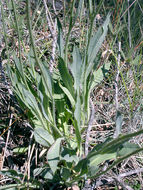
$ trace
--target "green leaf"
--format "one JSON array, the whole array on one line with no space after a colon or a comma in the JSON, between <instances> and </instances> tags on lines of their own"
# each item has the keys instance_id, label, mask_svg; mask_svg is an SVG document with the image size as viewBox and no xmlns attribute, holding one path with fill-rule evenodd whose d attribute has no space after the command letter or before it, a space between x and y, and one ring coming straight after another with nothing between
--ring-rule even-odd
<instances>
[{"instance_id":1,"label":"green leaf","mask_svg":"<svg viewBox=\"0 0 143 190\"><path fill-rule=\"evenodd\" d=\"M55 103L54 96L53 94L51 98L47 96L46 92L46 88L44 84L43 79L40 82L39 87L39 91L40 101L39 106L41 106L41 110L40 111L42 110L43 115L42 116L44 115L44 117L42 117L48 121L45 123L45 127L43 128L48 129L49 129L49 125L50 127L50 128L52 132L52 133L55 138L58 137L62 136L61 132L60 131L57 127L55 121L54 123L55 117Z\"/></svg>"},{"instance_id":2,"label":"green leaf","mask_svg":"<svg viewBox=\"0 0 143 190\"><path fill-rule=\"evenodd\" d=\"M50 135L48 131L42 128L36 128L34 131L34 135L36 142L37 142L42 145L46 147L48 147L54 143L54 137L53 139L52 135Z\"/></svg>"},{"instance_id":3,"label":"green leaf","mask_svg":"<svg viewBox=\"0 0 143 190\"><path fill-rule=\"evenodd\" d=\"M59 85L62 90L68 98L73 108L75 107L75 101L69 90L65 87L63 86L59 83Z\"/></svg>"},{"instance_id":4,"label":"green leaf","mask_svg":"<svg viewBox=\"0 0 143 190\"><path fill-rule=\"evenodd\" d=\"M78 176L81 176L85 174L87 174L88 170L88 160L87 159L83 159L79 161L77 165L73 168L74 171L80 175Z\"/></svg>"},{"instance_id":5,"label":"green leaf","mask_svg":"<svg viewBox=\"0 0 143 190\"><path fill-rule=\"evenodd\" d=\"M17 81L17 84L15 84L14 89L15 92L19 101L22 104L20 105L25 105L25 107L27 107L32 113L35 117L35 118L39 119L41 127L44 127L45 125L41 112L39 109L37 102L35 98L31 92L27 90L23 84Z\"/></svg>"},{"instance_id":6,"label":"green leaf","mask_svg":"<svg viewBox=\"0 0 143 190\"><path fill-rule=\"evenodd\" d=\"M60 79L56 79L54 82L54 97L55 101L60 100L64 100L65 96L65 95L59 85L59 81L58 80Z\"/></svg>"},{"instance_id":7,"label":"green leaf","mask_svg":"<svg viewBox=\"0 0 143 190\"><path fill-rule=\"evenodd\" d=\"M19 188L22 187L20 184L11 184L9 185L5 185L1 187L0 186L0 190L17 190L18 186Z\"/></svg>"},{"instance_id":8,"label":"green leaf","mask_svg":"<svg viewBox=\"0 0 143 190\"><path fill-rule=\"evenodd\" d=\"M42 172L45 168L40 168L42 167L34 169L33 173L34 177L35 177L41 174Z\"/></svg>"},{"instance_id":9,"label":"green leaf","mask_svg":"<svg viewBox=\"0 0 143 190\"><path fill-rule=\"evenodd\" d=\"M139 146L135 144L132 144L128 142L125 143L121 144L119 144L114 146L114 145L106 152L102 154L99 154L101 153L94 155L96 156L91 157L88 159L88 163L89 173L88 173L91 177L96 175L96 173L98 170L98 166L102 163L103 163L108 160L114 159L114 160L118 157L124 156L131 153L139 148ZM103 147L106 146L106 145L108 141L107 141L101 145L97 145L97 147L95 147L95 149L91 152L97 152L97 150L101 149L102 152Z\"/></svg>"},{"instance_id":10,"label":"green leaf","mask_svg":"<svg viewBox=\"0 0 143 190\"><path fill-rule=\"evenodd\" d=\"M137 55L134 60L131 61L131 64L135 65L139 65L139 63L141 59L142 56L141 55Z\"/></svg>"},{"instance_id":11,"label":"green leaf","mask_svg":"<svg viewBox=\"0 0 143 190\"><path fill-rule=\"evenodd\" d=\"M24 154L26 151L27 153L28 147L18 147L20 148L15 148L13 149L13 153L20 154Z\"/></svg>"},{"instance_id":12,"label":"green leaf","mask_svg":"<svg viewBox=\"0 0 143 190\"><path fill-rule=\"evenodd\" d=\"M84 0L79 0L78 5L77 12L76 13L75 20L78 19L76 18L80 16L83 9Z\"/></svg>"},{"instance_id":13,"label":"green leaf","mask_svg":"<svg viewBox=\"0 0 143 190\"><path fill-rule=\"evenodd\" d=\"M109 139L105 139L107 140L101 144L96 145L88 155L87 157L88 163L89 172L88 175L93 176L96 174L93 172L97 172L98 168L100 164L105 162L106 160L115 159L116 159L118 148L119 146L120 148L120 144L118 145L113 146L115 145L113 145L110 149L103 152L102 151L106 146L107 144L111 142L112 138L107 138ZM91 153L93 156L90 157ZM95 155L93 154L96 153ZM88 158L89 156L89 160Z\"/></svg>"},{"instance_id":14,"label":"green leaf","mask_svg":"<svg viewBox=\"0 0 143 190\"><path fill-rule=\"evenodd\" d=\"M72 163L70 164L74 163L72 162L77 163L79 161L79 157L76 155L76 151L75 150L64 147L62 153L61 151L61 156L60 160L64 160L68 163Z\"/></svg>"},{"instance_id":15,"label":"green leaf","mask_svg":"<svg viewBox=\"0 0 143 190\"><path fill-rule=\"evenodd\" d=\"M100 67L99 68L99 69L93 72L93 77L94 77L91 84L90 91L96 86L101 83L108 72L110 68L111 62L107 62L109 63L106 63Z\"/></svg>"},{"instance_id":16,"label":"green leaf","mask_svg":"<svg viewBox=\"0 0 143 190\"><path fill-rule=\"evenodd\" d=\"M17 181L17 182L21 182L21 179L19 178L23 178L23 174L15 171L16 170L9 169L11 170L4 171L0 171L0 175L4 175L9 177Z\"/></svg>"},{"instance_id":17,"label":"green leaf","mask_svg":"<svg viewBox=\"0 0 143 190\"><path fill-rule=\"evenodd\" d=\"M115 121L116 125L116 129L114 134L114 138L117 138L121 133L121 131L123 119L122 113L121 115L120 111L117 110L116 117L116 123Z\"/></svg>"},{"instance_id":18,"label":"green leaf","mask_svg":"<svg viewBox=\"0 0 143 190\"><path fill-rule=\"evenodd\" d=\"M43 168L36 168L33 172L33 174L36 178L36 176L40 176L44 178L45 179L52 180L53 178L52 172L50 168L45 167Z\"/></svg>"},{"instance_id":19,"label":"green leaf","mask_svg":"<svg viewBox=\"0 0 143 190\"><path fill-rule=\"evenodd\" d=\"M77 97L75 108L74 116L76 120L79 127L80 127L81 119L81 106L80 97L78 94Z\"/></svg>"},{"instance_id":20,"label":"green leaf","mask_svg":"<svg viewBox=\"0 0 143 190\"><path fill-rule=\"evenodd\" d=\"M64 167L63 167L60 172L60 175L64 181L70 181L70 179L71 175L72 175L70 170Z\"/></svg>"},{"instance_id":21,"label":"green leaf","mask_svg":"<svg viewBox=\"0 0 143 190\"><path fill-rule=\"evenodd\" d=\"M55 104L57 111L57 115L60 117L58 117L60 121L61 118L65 118L65 114L64 115L65 109L65 100L63 99L59 100L57 100L56 99ZM62 121L64 122L65 119ZM65 122L66 122L66 121L65 120Z\"/></svg>"},{"instance_id":22,"label":"green leaf","mask_svg":"<svg viewBox=\"0 0 143 190\"><path fill-rule=\"evenodd\" d=\"M58 32L58 37L57 42L59 50L60 56L60 57L64 58L64 43L62 35L62 25L59 19L58 18L57 16L57 20Z\"/></svg>"},{"instance_id":23,"label":"green leaf","mask_svg":"<svg viewBox=\"0 0 143 190\"><path fill-rule=\"evenodd\" d=\"M88 1L89 5L89 10L90 14L93 14L93 4L91 3L94 3L90 0Z\"/></svg>"},{"instance_id":24,"label":"green leaf","mask_svg":"<svg viewBox=\"0 0 143 190\"><path fill-rule=\"evenodd\" d=\"M50 168L47 168L39 175L43 178L49 180L53 180L53 176L52 172Z\"/></svg>"},{"instance_id":25,"label":"green leaf","mask_svg":"<svg viewBox=\"0 0 143 190\"><path fill-rule=\"evenodd\" d=\"M0 186L0 190L12 190L25 189L27 186L27 184L23 183L22 185L19 181L19 184L13 184L5 185L1 187ZM40 185L38 181L35 185L34 182L31 183L28 183L28 187L31 189L39 189L40 187Z\"/></svg>"},{"instance_id":26,"label":"green leaf","mask_svg":"<svg viewBox=\"0 0 143 190\"><path fill-rule=\"evenodd\" d=\"M42 75L43 81L44 87L45 85L45 91L47 95L48 93L52 100L53 98L53 84L51 75L48 69L49 68L47 68L45 63L41 63L40 61Z\"/></svg>"},{"instance_id":27,"label":"green leaf","mask_svg":"<svg viewBox=\"0 0 143 190\"><path fill-rule=\"evenodd\" d=\"M37 93L39 93L40 101L39 106L40 104L41 108L43 114L47 121L51 124L53 121L53 119L50 106L49 105L50 100L45 91L45 87L43 81L43 79L41 79L38 87L39 92Z\"/></svg>"},{"instance_id":28,"label":"green leaf","mask_svg":"<svg viewBox=\"0 0 143 190\"><path fill-rule=\"evenodd\" d=\"M65 63L63 59L61 58L59 58L58 68L60 73L60 75L65 86L68 90L72 96L74 100L74 95L73 80L71 75L70 75Z\"/></svg>"},{"instance_id":29,"label":"green leaf","mask_svg":"<svg viewBox=\"0 0 143 190\"><path fill-rule=\"evenodd\" d=\"M78 48L76 47L74 47L73 53L72 57L73 55L73 63L72 63L70 68L73 76L74 78L74 87L75 91L79 91L80 85L81 73L82 69L81 71L82 67L82 59Z\"/></svg>"},{"instance_id":30,"label":"green leaf","mask_svg":"<svg viewBox=\"0 0 143 190\"><path fill-rule=\"evenodd\" d=\"M40 110L37 102L35 98L31 92L27 90L23 87L22 91L23 93L24 100L23 100L25 104L34 115L36 115L36 116L40 122L41 123L41 127L45 128L46 126L46 124L41 112L41 110Z\"/></svg>"},{"instance_id":31,"label":"green leaf","mask_svg":"<svg viewBox=\"0 0 143 190\"><path fill-rule=\"evenodd\" d=\"M139 147L137 144L129 143L131 142L127 142L123 144L122 147L123 148L119 148L121 149L117 152L117 157L121 157L131 153L140 148Z\"/></svg>"},{"instance_id":32,"label":"green leaf","mask_svg":"<svg viewBox=\"0 0 143 190\"><path fill-rule=\"evenodd\" d=\"M30 69L28 71L30 72L31 76L32 76L37 80L36 74L37 76L35 69L35 61L34 54L32 49L31 48L28 54L28 64L30 65ZM27 53L25 53L26 58L27 57Z\"/></svg>"},{"instance_id":33,"label":"green leaf","mask_svg":"<svg viewBox=\"0 0 143 190\"><path fill-rule=\"evenodd\" d=\"M101 154L94 156L89 159L89 165L90 167L95 166L97 166L102 163L106 161L107 160L116 159L117 153L116 153L117 150L114 151L116 152L111 153L106 153L108 154L104 153L106 154Z\"/></svg>"},{"instance_id":34,"label":"green leaf","mask_svg":"<svg viewBox=\"0 0 143 190\"><path fill-rule=\"evenodd\" d=\"M24 88L26 87L22 86L21 85L19 82L18 87L21 87L18 89L21 89L21 93L23 93L24 101L26 105L29 109L32 109L34 113L38 111L39 113L39 108L36 100L32 93L26 89Z\"/></svg>"},{"instance_id":35,"label":"green leaf","mask_svg":"<svg viewBox=\"0 0 143 190\"><path fill-rule=\"evenodd\" d=\"M88 156L94 152L96 152L103 149L107 144L108 143L112 141L114 139L110 137L108 138L103 142L99 144L98 144L95 146L93 148L89 153Z\"/></svg>"},{"instance_id":36,"label":"green leaf","mask_svg":"<svg viewBox=\"0 0 143 190\"><path fill-rule=\"evenodd\" d=\"M74 125L75 129L76 137L78 145L78 148L81 149L81 133L80 132L81 128L80 130L81 118L81 106L80 97L78 94L77 97L75 108L74 117L76 121L75 123L75 127Z\"/></svg>"},{"instance_id":37,"label":"green leaf","mask_svg":"<svg viewBox=\"0 0 143 190\"><path fill-rule=\"evenodd\" d=\"M55 142L50 148L48 151L47 156L48 163L53 173L54 173L56 172L58 163L60 159L60 152L61 140L63 140L63 138L58 138Z\"/></svg>"},{"instance_id":38,"label":"green leaf","mask_svg":"<svg viewBox=\"0 0 143 190\"><path fill-rule=\"evenodd\" d=\"M139 131L133 133L127 134L123 136L120 136L117 138L108 142L108 141L104 144L105 145L101 147L103 148L99 148L99 149L95 151L91 151L87 156L87 159L91 159L90 158L99 154L107 154L115 152L115 150L118 151L119 149L120 148L121 148L124 143L128 141L133 137L134 137L143 133L143 130L139 130Z\"/></svg>"},{"instance_id":39,"label":"green leaf","mask_svg":"<svg viewBox=\"0 0 143 190\"><path fill-rule=\"evenodd\" d=\"M90 115L90 109L89 105L90 99L90 84L93 82L92 77L93 79L92 75L91 78L89 75L85 82L84 87L85 88L84 91L84 97L83 95L84 101L84 110L85 118L87 118L87 123L89 121Z\"/></svg>"},{"instance_id":40,"label":"green leaf","mask_svg":"<svg viewBox=\"0 0 143 190\"><path fill-rule=\"evenodd\" d=\"M104 23L102 27L100 27L93 37L91 39L89 44L88 53L88 66L86 70L86 74L85 77L86 79L92 70L94 66L94 61L98 52L101 47L102 44L104 40L108 30L108 26L110 19L110 14L108 14Z\"/></svg>"},{"instance_id":41,"label":"green leaf","mask_svg":"<svg viewBox=\"0 0 143 190\"><path fill-rule=\"evenodd\" d=\"M23 67L16 55L14 52L14 60L16 68L19 74L22 78L23 80L24 78Z\"/></svg>"},{"instance_id":42,"label":"green leaf","mask_svg":"<svg viewBox=\"0 0 143 190\"><path fill-rule=\"evenodd\" d=\"M88 177L96 176L94 175L98 172L99 166L95 165L92 165L92 167L89 163L88 166L88 172L87 173Z\"/></svg>"}]
</instances>

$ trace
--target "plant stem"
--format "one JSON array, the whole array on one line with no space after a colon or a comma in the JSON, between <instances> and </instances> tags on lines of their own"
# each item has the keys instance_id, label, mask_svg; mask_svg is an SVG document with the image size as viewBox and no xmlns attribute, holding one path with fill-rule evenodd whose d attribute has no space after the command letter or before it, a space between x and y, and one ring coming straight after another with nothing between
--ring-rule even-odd
<instances>
[{"instance_id":1,"label":"plant stem","mask_svg":"<svg viewBox=\"0 0 143 190\"><path fill-rule=\"evenodd\" d=\"M143 129L141 130L140 130L136 132L132 133L122 136L118 137L118 138L113 140L105 145L102 149L97 151L98 152L94 152L88 155L87 158L88 159L94 156L99 154L103 154L109 150L111 150L111 147L114 146L120 145L120 144L129 140L130 139L143 133Z\"/></svg>"},{"instance_id":2,"label":"plant stem","mask_svg":"<svg viewBox=\"0 0 143 190\"><path fill-rule=\"evenodd\" d=\"M20 33L20 29L19 28L17 16L15 4L14 0L11 0L12 4L12 9L13 7L15 21L17 33L18 35L18 41L19 55L19 60L21 65L22 65L22 61L21 50L21 46L20 42L21 44ZM22 66L22 68L23 68L23 67Z\"/></svg>"},{"instance_id":3,"label":"plant stem","mask_svg":"<svg viewBox=\"0 0 143 190\"><path fill-rule=\"evenodd\" d=\"M30 17L30 2L31 1L27 0L26 1L27 15L28 27L30 38L33 51L35 60L37 65L38 65L43 76L44 76L44 74L42 66L40 63L39 59L38 58L36 50L33 36L32 31L32 29ZM55 104L54 99L52 94L50 93L49 88L47 84L47 82L45 78L46 77L43 77L45 84L50 95L52 102L52 106L53 122L54 122L53 127L55 131L56 129L56 131L59 135L60 137L61 135L61 134L57 127L56 126L55 111Z\"/></svg>"},{"instance_id":4,"label":"plant stem","mask_svg":"<svg viewBox=\"0 0 143 190\"><path fill-rule=\"evenodd\" d=\"M65 44L65 55L64 60L66 64L67 67L68 64L68 49L69 39L72 29L74 25L75 21L73 21L73 14L75 2L75 0L73 0L72 5L70 19L69 25L68 32Z\"/></svg>"},{"instance_id":5,"label":"plant stem","mask_svg":"<svg viewBox=\"0 0 143 190\"><path fill-rule=\"evenodd\" d=\"M128 27L129 41L129 45L130 49L132 46L132 42L131 33L131 28L130 30L131 26L130 15L130 9L128 9ZM129 0L128 1L128 8L130 6L129 1Z\"/></svg>"},{"instance_id":6,"label":"plant stem","mask_svg":"<svg viewBox=\"0 0 143 190\"><path fill-rule=\"evenodd\" d=\"M123 73L121 71L120 67L118 65L118 60L117 60L115 55L113 51L112 50L112 54L115 60L117 66L122 79L124 87L125 87L125 89L127 96L129 104L131 111L133 111L133 107L131 102L129 94L128 89L125 82L123 75Z\"/></svg>"},{"instance_id":7,"label":"plant stem","mask_svg":"<svg viewBox=\"0 0 143 190\"><path fill-rule=\"evenodd\" d=\"M92 127L93 119L94 121L95 112L94 105L92 99L90 98L91 109L91 113L88 125L87 130L86 138L85 145L85 156L87 156L88 155L88 151L90 138L90 132Z\"/></svg>"},{"instance_id":8,"label":"plant stem","mask_svg":"<svg viewBox=\"0 0 143 190\"><path fill-rule=\"evenodd\" d=\"M6 30L5 19L4 13L3 10L3 5L1 1L1 8L2 20L3 28L2 26L4 34L4 38L6 49L8 59L8 63L10 63L9 51L8 46L7 37L6 33L7 34Z\"/></svg>"},{"instance_id":9,"label":"plant stem","mask_svg":"<svg viewBox=\"0 0 143 190\"><path fill-rule=\"evenodd\" d=\"M110 170L116 165L120 163L124 160L132 156L133 155L134 155L142 151L143 151L143 147L141 148L140 148L136 150L131 153L124 156L120 158L115 161L114 162L111 166L110 166L104 171L100 172L95 175L89 178L91 179L95 179L104 174L105 174Z\"/></svg>"}]
</instances>

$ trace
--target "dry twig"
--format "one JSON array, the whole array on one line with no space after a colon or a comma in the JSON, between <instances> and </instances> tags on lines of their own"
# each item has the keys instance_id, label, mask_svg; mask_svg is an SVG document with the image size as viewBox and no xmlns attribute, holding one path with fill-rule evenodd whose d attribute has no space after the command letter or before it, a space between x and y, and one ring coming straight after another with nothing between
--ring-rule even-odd
<instances>
[{"instance_id":1,"label":"dry twig","mask_svg":"<svg viewBox=\"0 0 143 190\"><path fill-rule=\"evenodd\" d=\"M2 166L1 166L3 169L4 160L5 162L5 157L7 153L7 147L9 139L10 134L10 130L8 130L8 132L5 146L4 150L3 159ZM9 127L12 123L13 114L11 114L11 115L9 123Z\"/></svg>"},{"instance_id":2,"label":"dry twig","mask_svg":"<svg viewBox=\"0 0 143 190\"><path fill-rule=\"evenodd\" d=\"M120 54L121 50L121 42L119 42L119 51L118 55L117 68L117 73L115 81L115 98L116 110L116 114L118 114L119 107L119 103L118 99L119 93L118 85L120 72L119 70L120 66L120 62L121 56ZM114 134L114 138L117 138L120 132L119 126L118 128L116 125L116 129Z\"/></svg>"},{"instance_id":3,"label":"dry twig","mask_svg":"<svg viewBox=\"0 0 143 190\"><path fill-rule=\"evenodd\" d=\"M129 46L131 49L132 45L131 33L130 26L131 28L130 24L131 26L130 19L130 9L128 9L128 27L129 41ZM129 1L129 0L128 1L128 8L130 6Z\"/></svg>"},{"instance_id":4,"label":"dry twig","mask_svg":"<svg viewBox=\"0 0 143 190\"><path fill-rule=\"evenodd\" d=\"M46 0L43 0L46 13L46 15L49 31L50 29L51 36L53 40L52 44L52 48L51 61L50 70L51 74L53 72L53 68L55 60L56 45L57 43L57 34L56 29L57 23L55 18L55 22L54 23L50 12L47 5ZM54 4L54 0L53 3L53 7L55 7Z\"/></svg>"},{"instance_id":5,"label":"dry twig","mask_svg":"<svg viewBox=\"0 0 143 190\"><path fill-rule=\"evenodd\" d=\"M35 145L34 143L31 149L31 146L34 133L32 132L30 139L28 150L28 156L25 169L24 176L22 182L23 183L24 183L24 179L25 179L27 172L28 174L28 181L30 178L30 164L32 156L35 146Z\"/></svg>"}]
</instances>

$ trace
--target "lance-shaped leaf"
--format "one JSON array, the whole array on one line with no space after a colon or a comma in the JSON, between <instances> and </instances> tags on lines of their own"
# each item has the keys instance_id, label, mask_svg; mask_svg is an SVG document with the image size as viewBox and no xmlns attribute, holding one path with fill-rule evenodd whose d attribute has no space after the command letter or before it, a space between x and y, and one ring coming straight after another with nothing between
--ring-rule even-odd
<instances>
[{"instance_id":1,"label":"lance-shaped leaf","mask_svg":"<svg viewBox=\"0 0 143 190\"><path fill-rule=\"evenodd\" d=\"M42 145L46 147L48 147L54 143L54 139L52 135L50 135L48 131L42 128L36 128L34 131L34 135L36 142L37 142Z\"/></svg>"},{"instance_id":2,"label":"lance-shaped leaf","mask_svg":"<svg viewBox=\"0 0 143 190\"><path fill-rule=\"evenodd\" d=\"M58 37L57 42L60 55L60 57L64 58L64 43L62 33L63 32L62 29L62 25L59 19L57 17L58 34Z\"/></svg>"},{"instance_id":3,"label":"lance-shaped leaf","mask_svg":"<svg viewBox=\"0 0 143 190\"><path fill-rule=\"evenodd\" d=\"M42 112L44 116L49 123L53 123L53 119L50 106L49 107L49 102L50 100L45 91L46 89L46 88L44 84L42 77L39 83L38 90L39 97L40 99L40 104Z\"/></svg>"},{"instance_id":4,"label":"lance-shaped leaf","mask_svg":"<svg viewBox=\"0 0 143 190\"><path fill-rule=\"evenodd\" d=\"M73 97L67 88L63 86L59 83L59 85L60 87L68 98L73 108L74 106L75 108L75 101Z\"/></svg>"},{"instance_id":5,"label":"lance-shaped leaf","mask_svg":"<svg viewBox=\"0 0 143 190\"><path fill-rule=\"evenodd\" d=\"M55 173L56 169L57 171L57 166L60 159L60 152L61 140L64 138L58 138L55 142L50 148L48 151L47 156L48 163L53 173Z\"/></svg>"},{"instance_id":6,"label":"lance-shaped leaf","mask_svg":"<svg viewBox=\"0 0 143 190\"><path fill-rule=\"evenodd\" d=\"M108 14L106 19L102 27L100 27L93 37L90 40L88 51L88 65L86 71L86 79L92 70L94 66L94 61L98 52L101 47L102 44L104 40L108 30L108 26L110 19L110 14Z\"/></svg>"},{"instance_id":7,"label":"lance-shaped leaf","mask_svg":"<svg viewBox=\"0 0 143 190\"><path fill-rule=\"evenodd\" d=\"M75 127L74 125L75 129L76 137L78 145L78 148L81 149L81 134L80 130L81 118L81 106L80 97L78 94L77 97L75 108L74 116L76 121L75 122Z\"/></svg>"},{"instance_id":8,"label":"lance-shaped leaf","mask_svg":"<svg viewBox=\"0 0 143 190\"><path fill-rule=\"evenodd\" d=\"M75 21L79 15L80 16L83 8L84 0L79 0L78 4L77 13L76 11Z\"/></svg>"},{"instance_id":9,"label":"lance-shaped leaf","mask_svg":"<svg viewBox=\"0 0 143 190\"><path fill-rule=\"evenodd\" d=\"M121 147L119 151L118 149L117 156L117 157L121 157L127 155L125 154L129 154L138 149L139 149L139 145L128 142L126 142L122 145L122 149Z\"/></svg>"},{"instance_id":10,"label":"lance-shaped leaf","mask_svg":"<svg viewBox=\"0 0 143 190\"><path fill-rule=\"evenodd\" d=\"M24 102L26 106L30 109L33 114L37 116L42 125L42 127L46 127L45 124L45 122L40 109L39 108L38 104L35 98L32 93L29 92L31 91L29 91L24 88L22 90L24 98L25 98L25 102Z\"/></svg>"},{"instance_id":11,"label":"lance-shaped leaf","mask_svg":"<svg viewBox=\"0 0 143 190\"><path fill-rule=\"evenodd\" d=\"M73 81L72 77L69 72L67 66L65 64L64 60L61 58L59 58L59 62L58 66L61 77L63 82L65 86L68 90L74 99L74 94Z\"/></svg>"},{"instance_id":12,"label":"lance-shaped leaf","mask_svg":"<svg viewBox=\"0 0 143 190\"><path fill-rule=\"evenodd\" d=\"M94 77L91 84L90 91L90 93L92 89L96 86L101 83L108 72L110 68L111 62L107 62L109 63L106 63L100 67L99 68L99 69L93 72L93 77Z\"/></svg>"},{"instance_id":13,"label":"lance-shaped leaf","mask_svg":"<svg viewBox=\"0 0 143 190\"><path fill-rule=\"evenodd\" d=\"M43 83L45 87L45 90L46 94L49 94L52 100L53 98L53 87L52 78L48 69L45 65L45 63L41 63L40 61L40 65L42 66L40 66L42 74L42 77L44 82Z\"/></svg>"},{"instance_id":14,"label":"lance-shaped leaf","mask_svg":"<svg viewBox=\"0 0 143 190\"><path fill-rule=\"evenodd\" d=\"M78 48L76 47L74 47L73 54L72 53L73 59L73 63L72 63L70 68L74 79L74 87L75 91L78 91L80 87L81 72L82 70L82 59Z\"/></svg>"},{"instance_id":15,"label":"lance-shaped leaf","mask_svg":"<svg viewBox=\"0 0 143 190\"><path fill-rule=\"evenodd\" d=\"M23 67L21 63L20 62L20 61L15 54L14 52L14 59L15 65L19 75L21 76L24 81L24 76Z\"/></svg>"}]
</instances>

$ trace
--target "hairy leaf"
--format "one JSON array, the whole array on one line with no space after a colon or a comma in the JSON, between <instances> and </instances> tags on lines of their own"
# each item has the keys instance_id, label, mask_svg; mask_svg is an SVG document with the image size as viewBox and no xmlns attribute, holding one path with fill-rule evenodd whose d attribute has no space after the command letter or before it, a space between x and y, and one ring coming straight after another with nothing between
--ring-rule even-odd
<instances>
[{"instance_id":1,"label":"hairy leaf","mask_svg":"<svg viewBox=\"0 0 143 190\"><path fill-rule=\"evenodd\" d=\"M36 142L37 142L42 145L46 147L48 147L54 143L54 139L52 135L50 135L48 131L42 128L36 128L34 131L34 135Z\"/></svg>"},{"instance_id":2,"label":"hairy leaf","mask_svg":"<svg viewBox=\"0 0 143 190\"><path fill-rule=\"evenodd\" d=\"M50 148L48 151L47 156L48 163L53 173L55 173L57 169L57 166L60 159L60 152L61 140L64 138L58 138L55 142Z\"/></svg>"}]
</instances>

